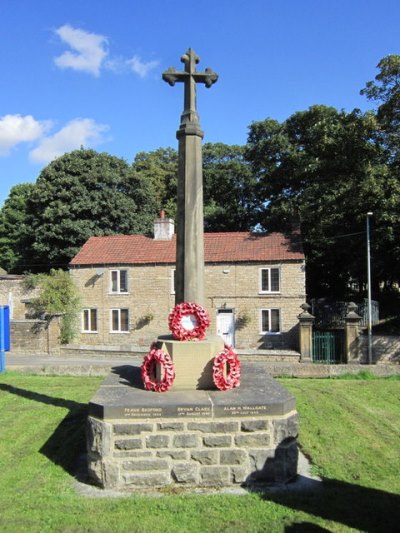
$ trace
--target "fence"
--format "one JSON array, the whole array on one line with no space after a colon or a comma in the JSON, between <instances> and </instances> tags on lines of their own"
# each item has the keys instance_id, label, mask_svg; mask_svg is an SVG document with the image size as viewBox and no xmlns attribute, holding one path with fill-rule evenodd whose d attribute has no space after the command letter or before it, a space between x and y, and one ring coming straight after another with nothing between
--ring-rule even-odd
<instances>
[{"instance_id":1,"label":"fence","mask_svg":"<svg viewBox=\"0 0 400 533\"><path fill-rule=\"evenodd\" d=\"M322 328L337 328L344 327L345 321L345 317L348 311L348 302L334 302L320 301L315 299L311 301L311 312L315 317L315 326ZM368 300L364 299L361 303L357 304L356 312L361 316L360 326L365 328L368 324ZM379 322L379 302L374 300L371 301L372 319L372 324L375 324Z\"/></svg>"}]
</instances>

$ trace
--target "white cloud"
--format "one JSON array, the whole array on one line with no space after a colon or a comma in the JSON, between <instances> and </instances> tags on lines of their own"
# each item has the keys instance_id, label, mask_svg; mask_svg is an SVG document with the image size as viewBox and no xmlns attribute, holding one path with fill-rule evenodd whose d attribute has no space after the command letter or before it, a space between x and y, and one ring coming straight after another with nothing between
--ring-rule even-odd
<instances>
[{"instance_id":1,"label":"white cloud","mask_svg":"<svg viewBox=\"0 0 400 533\"><path fill-rule=\"evenodd\" d=\"M56 65L61 68L69 68L89 73L98 76L103 68L118 74L129 71L133 72L143 79L155 68L159 65L159 61L154 60L146 62L141 59L138 55L134 55L130 60L122 57L110 57L108 49L108 37L92 33L65 24L54 31L59 38L72 49L65 52L54 59Z\"/></svg>"},{"instance_id":2,"label":"white cloud","mask_svg":"<svg viewBox=\"0 0 400 533\"><path fill-rule=\"evenodd\" d=\"M106 125L96 123L93 119L74 119L56 133L41 140L40 144L30 152L30 157L32 161L39 163L47 163L59 156L67 152L77 149L81 146L94 146L104 141L103 134L110 128Z\"/></svg>"},{"instance_id":3,"label":"white cloud","mask_svg":"<svg viewBox=\"0 0 400 533\"><path fill-rule=\"evenodd\" d=\"M142 78L146 77L149 72L158 66L159 61L155 61L143 62L139 56L135 55L130 59L125 61L126 63L132 71L139 75Z\"/></svg>"},{"instance_id":4,"label":"white cloud","mask_svg":"<svg viewBox=\"0 0 400 533\"><path fill-rule=\"evenodd\" d=\"M69 68L76 70L90 73L96 76L99 76L102 64L108 54L107 45L108 41L105 36L87 32L83 30L74 28L67 24L62 26L55 31L62 41L69 45L72 51L67 51L55 58L55 64L61 68Z\"/></svg>"},{"instance_id":5,"label":"white cloud","mask_svg":"<svg viewBox=\"0 0 400 533\"><path fill-rule=\"evenodd\" d=\"M17 114L15 115L6 115L0 118L0 155L7 155L13 147L20 143L33 141L39 139L50 126L52 124L48 121L38 121L30 115L22 116Z\"/></svg>"}]
</instances>

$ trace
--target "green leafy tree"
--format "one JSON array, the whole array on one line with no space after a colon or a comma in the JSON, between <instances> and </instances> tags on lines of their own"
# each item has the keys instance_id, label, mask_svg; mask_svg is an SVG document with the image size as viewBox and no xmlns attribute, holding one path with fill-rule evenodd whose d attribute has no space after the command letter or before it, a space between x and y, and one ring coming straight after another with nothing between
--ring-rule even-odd
<instances>
[{"instance_id":1,"label":"green leafy tree","mask_svg":"<svg viewBox=\"0 0 400 533\"><path fill-rule=\"evenodd\" d=\"M28 262L27 252L29 248L30 238L29 223L27 219L27 201L34 187L33 183L26 183L14 186L11 190L10 194L0 212L0 251L1 265L7 272L20 273L26 269L24 265Z\"/></svg>"},{"instance_id":2,"label":"green leafy tree","mask_svg":"<svg viewBox=\"0 0 400 533\"><path fill-rule=\"evenodd\" d=\"M157 213L164 209L170 218L176 218L176 212L177 181L178 161L178 154L176 150L172 148L161 148L150 152L139 152L135 157L132 166L136 175L140 178L141 182L145 182L148 186L155 203Z\"/></svg>"},{"instance_id":3,"label":"green leafy tree","mask_svg":"<svg viewBox=\"0 0 400 533\"><path fill-rule=\"evenodd\" d=\"M60 269L56 270L52 269L49 274L31 274L25 278L25 286L30 289L35 288L39 288L39 294L36 298L32 299L31 304L37 316L45 316L50 320L57 315L61 315L61 323L60 340L62 344L66 344L72 341L76 334L77 330L80 302L79 293L69 273Z\"/></svg>"},{"instance_id":4,"label":"green leafy tree","mask_svg":"<svg viewBox=\"0 0 400 533\"><path fill-rule=\"evenodd\" d=\"M377 116L380 126L380 132L384 139L384 141L391 153L392 158L396 160L399 166L400 134L400 55L390 55L383 58L378 65L379 72L376 76L374 81L367 82L366 87L361 90L361 94L365 95L369 100L378 103Z\"/></svg>"},{"instance_id":5,"label":"green leafy tree","mask_svg":"<svg viewBox=\"0 0 400 533\"><path fill-rule=\"evenodd\" d=\"M41 173L28 199L27 205L32 243L32 268L37 265L39 270L45 270L48 265L65 266L89 237L93 235L104 235L138 233L150 232L155 214L155 208L151 191L145 181L141 180L128 164L123 160L105 153L98 153L93 150L81 149L64 155L49 164Z\"/></svg>"},{"instance_id":6,"label":"green leafy tree","mask_svg":"<svg viewBox=\"0 0 400 533\"><path fill-rule=\"evenodd\" d=\"M255 181L252 176L250 165L244 158L244 147L227 145L222 143L208 143L203 146L204 216L206 231L231 231L248 230L253 225L257 223L257 212L259 208L259 203L254 189ZM169 217L176 218L176 206L178 163L178 152L172 148L160 149L150 152L141 152L137 154L133 163L134 170L141 180L147 182L151 189L159 210L164 209Z\"/></svg>"},{"instance_id":7,"label":"green leafy tree","mask_svg":"<svg viewBox=\"0 0 400 533\"><path fill-rule=\"evenodd\" d=\"M389 176L384 151L374 137L377 126L374 113L363 114L358 110L348 113L324 106L313 106L307 111L295 113L281 124L270 119L252 124L250 130L246 154L257 178L260 195L264 200L265 209L262 224L265 229L283 230L289 229L294 225L300 225L307 261L307 291L310 296L331 296L337 298L344 296L351 281L357 281L361 287L366 277L365 258L365 219L367 211L373 211L375 215L374 233L376 260L374 273L377 279L394 272L387 264L395 259L396 254L386 252L385 261L378 259L378 250L388 246L387 223L395 214L393 208L400 198L398 185Z\"/></svg>"},{"instance_id":8,"label":"green leafy tree","mask_svg":"<svg viewBox=\"0 0 400 533\"><path fill-rule=\"evenodd\" d=\"M257 216L260 210L260 203L256 193L256 183L250 165L244 158L244 146L228 145L221 143L206 143L203 148L204 203L205 203L204 211L205 227L206 231L247 231L258 223Z\"/></svg>"}]
</instances>

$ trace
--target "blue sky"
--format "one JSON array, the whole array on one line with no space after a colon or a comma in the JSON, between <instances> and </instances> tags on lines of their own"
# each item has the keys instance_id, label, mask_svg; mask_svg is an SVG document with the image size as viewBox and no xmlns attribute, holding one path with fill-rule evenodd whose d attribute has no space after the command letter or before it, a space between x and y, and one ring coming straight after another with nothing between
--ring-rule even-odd
<instances>
[{"instance_id":1,"label":"blue sky","mask_svg":"<svg viewBox=\"0 0 400 533\"><path fill-rule=\"evenodd\" d=\"M202 85L198 90L198 108L206 142L223 142L229 144L245 144L250 123L270 117L282 121L294 113L315 104L323 104L350 111L356 107L366 110L373 106L359 92L367 82L375 77L379 60L389 54L400 54L400 2L395 0L123 0L0 0L0 66L2 74L0 106L0 204L6 199L12 185L35 181L43 168L55 157L83 145L132 161L137 152L178 145L175 137L183 104L183 86L179 84L172 88L161 79L162 72L171 66L181 69L180 56L191 46L200 57L199 71L209 66L219 74L219 81L208 90Z\"/></svg>"}]
</instances>

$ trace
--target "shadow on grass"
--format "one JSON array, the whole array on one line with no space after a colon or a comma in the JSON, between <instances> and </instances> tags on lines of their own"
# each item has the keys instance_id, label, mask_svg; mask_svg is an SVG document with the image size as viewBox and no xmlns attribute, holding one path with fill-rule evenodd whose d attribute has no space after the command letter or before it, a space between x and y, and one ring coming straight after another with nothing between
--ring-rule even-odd
<instances>
[{"instance_id":1,"label":"shadow on grass","mask_svg":"<svg viewBox=\"0 0 400 533\"><path fill-rule=\"evenodd\" d=\"M85 426L88 413L88 405L81 403L61 398L54 397L5 384L0 383L0 390L37 402L58 407L66 408L70 411L61 422L53 433L39 451L55 464L60 466L70 475L75 476L77 467L78 458L86 451L85 440Z\"/></svg>"},{"instance_id":2,"label":"shadow on grass","mask_svg":"<svg viewBox=\"0 0 400 533\"><path fill-rule=\"evenodd\" d=\"M322 487L317 490L308 489L291 491L288 484L285 489L269 491L260 494L261 499L274 502L291 509L299 511L361 531L372 533L394 533L399 531L400 517L400 495L330 479L323 479ZM23 389L0 382L0 390L37 402L52 406L66 408L69 412L39 451L55 464L61 466L70 476L77 477L77 461L85 452L85 427L89 405ZM327 530L309 522L299 522L286 526L285 533L318 532ZM132 373L125 368L115 369L128 382L136 381L136 372ZM79 478L80 481L87 482L85 465Z\"/></svg>"},{"instance_id":3,"label":"shadow on grass","mask_svg":"<svg viewBox=\"0 0 400 533\"><path fill-rule=\"evenodd\" d=\"M400 496L376 489L364 487L337 480L324 479L320 490L307 490L303 492L297 491L293 492L287 491L265 493L262 498L279 504L297 511L305 512L323 519L336 522L359 531L374 533L397 533L400 529ZM287 527L286 532L325 531L317 526L308 530L308 524L298 523Z\"/></svg>"}]
</instances>

